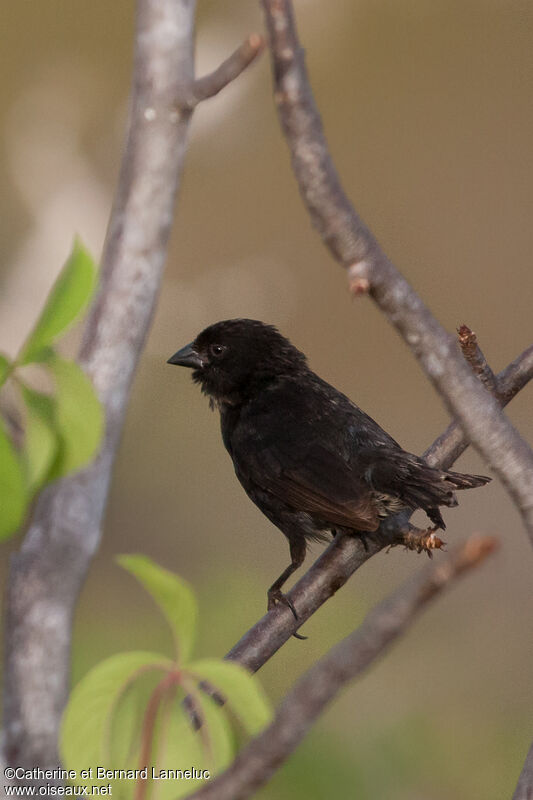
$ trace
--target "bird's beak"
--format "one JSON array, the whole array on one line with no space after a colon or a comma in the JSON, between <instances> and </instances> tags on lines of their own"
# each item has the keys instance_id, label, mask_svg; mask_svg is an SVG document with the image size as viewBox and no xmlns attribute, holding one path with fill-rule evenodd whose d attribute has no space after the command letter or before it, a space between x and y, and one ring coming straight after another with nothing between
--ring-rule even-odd
<instances>
[{"instance_id":1,"label":"bird's beak","mask_svg":"<svg viewBox=\"0 0 533 800\"><path fill-rule=\"evenodd\" d=\"M173 365L178 365L197 369L203 367L203 362L199 355L195 350L192 342L178 351L168 359L167 363Z\"/></svg>"}]
</instances>

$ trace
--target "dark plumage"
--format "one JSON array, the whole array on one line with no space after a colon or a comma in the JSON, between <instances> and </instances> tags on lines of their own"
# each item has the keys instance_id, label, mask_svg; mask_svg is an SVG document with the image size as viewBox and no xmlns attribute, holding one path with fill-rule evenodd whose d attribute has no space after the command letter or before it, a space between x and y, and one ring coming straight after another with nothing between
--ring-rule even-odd
<instances>
[{"instance_id":1,"label":"dark plumage","mask_svg":"<svg viewBox=\"0 0 533 800\"><path fill-rule=\"evenodd\" d=\"M251 499L286 536L290 545L291 563L268 591L269 607L283 599L281 588L288 577L303 563L308 539L323 539L338 532L354 534L376 530L381 519L402 509L423 509L437 528L445 528L439 506L457 506L454 490L480 486L490 481L487 477L463 474L431 468L422 458L407 452L372 419L345 396L310 370L305 356L272 326L253 320L238 319L219 322L207 328L190 344L178 351L167 363L194 368L193 378L219 409L224 443L232 458L237 477Z\"/></svg>"}]
</instances>

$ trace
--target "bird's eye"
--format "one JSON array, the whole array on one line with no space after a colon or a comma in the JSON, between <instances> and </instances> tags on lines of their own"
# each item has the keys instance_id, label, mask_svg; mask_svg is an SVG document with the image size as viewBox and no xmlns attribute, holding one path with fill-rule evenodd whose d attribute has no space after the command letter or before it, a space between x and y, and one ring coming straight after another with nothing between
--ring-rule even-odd
<instances>
[{"instance_id":1,"label":"bird's eye","mask_svg":"<svg viewBox=\"0 0 533 800\"><path fill-rule=\"evenodd\" d=\"M218 344L214 344L210 346L210 351L211 355L217 358L221 356L224 353L226 349L224 346Z\"/></svg>"}]
</instances>

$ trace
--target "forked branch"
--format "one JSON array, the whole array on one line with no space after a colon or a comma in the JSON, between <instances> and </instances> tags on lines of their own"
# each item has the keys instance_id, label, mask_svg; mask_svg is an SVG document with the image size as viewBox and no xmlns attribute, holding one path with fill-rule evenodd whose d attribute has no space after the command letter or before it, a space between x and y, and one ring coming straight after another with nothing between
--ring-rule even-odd
<instances>
[{"instance_id":1,"label":"forked branch","mask_svg":"<svg viewBox=\"0 0 533 800\"><path fill-rule=\"evenodd\" d=\"M179 105L182 86L194 86L194 104L216 93L241 73L262 49L262 38L253 35L212 75L195 82L194 69L195 0L138 0L130 117L117 190L103 253L99 291L86 323L79 361L92 379L106 413L106 434L99 457L87 469L48 488L37 501L31 522L19 552L12 557L6 601L4 720L5 757L10 766L55 768L59 760L57 744L60 721L69 691L71 634L74 610L89 564L99 544L114 460L122 428L132 379L145 340L158 295L185 154L192 106Z\"/></svg>"},{"instance_id":2,"label":"forked branch","mask_svg":"<svg viewBox=\"0 0 533 800\"><path fill-rule=\"evenodd\" d=\"M291 0L261 0L268 32L274 82L274 95L282 128L290 150L293 169L303 198L315 227L334 256L347 270L350 285L356 294L368 293L404 339L420 363L453 417L457 420L466 435L507 489L520 513L533 545L533 451L501 411L496 399L489 394L462 358L455 341L436 320L413 289L385 255L374 236L361 219L345 194L328 149L319 112L315 104L297 32Z\"/></svg>"}]
</instances>

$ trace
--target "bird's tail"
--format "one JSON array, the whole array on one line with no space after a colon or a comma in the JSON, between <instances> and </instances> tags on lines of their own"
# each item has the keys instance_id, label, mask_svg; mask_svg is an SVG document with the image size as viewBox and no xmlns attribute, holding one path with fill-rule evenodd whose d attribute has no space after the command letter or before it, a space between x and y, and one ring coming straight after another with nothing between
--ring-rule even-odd
<instances>
[{"instance_id":1,"label":"bird's tail","mask_svg":"<svg viewBox=\"0 0 533 800\"><path fill-rule=\"evenodd\" d=\"M445 529L445 525L439 510L439 506L453 507L457 505L455 490L460 490L479 487L489 482L491 478L484 476L466 474L432 468L420 459L417 459L417 469L413 471L405 488L403 495L407 505L414 509L423 508L436 526Z\"/></svg>"},{"instance_id":2,"label":"bird's tail","mask_svg":"<svg viewBox=\"0 0 533 800\"><path fill-rule=\"evenodd\" d=\"M426 510L440 506L454 507L459 504L454 491L478 487L487 483L492 479L484 476L466 474L432 468L420 459L417 459L416 470L412 471L404 488L403 497L407 505L413 508L422 508Z\"/></svg>"}]
</instances>

